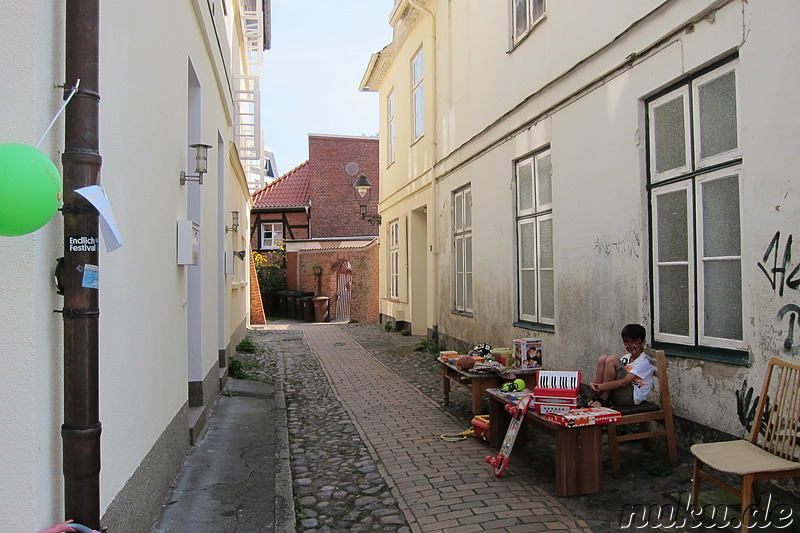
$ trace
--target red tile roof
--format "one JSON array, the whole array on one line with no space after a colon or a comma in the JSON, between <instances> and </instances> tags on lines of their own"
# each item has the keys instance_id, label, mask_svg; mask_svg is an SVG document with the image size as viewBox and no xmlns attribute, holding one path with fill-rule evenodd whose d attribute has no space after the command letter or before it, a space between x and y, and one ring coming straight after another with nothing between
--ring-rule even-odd
<instances>
[{"instance_id":1,"label":"red tile roof","mask_svg":"<svg viewBox=\"0 0 800 533\"><path fill-rule=\"evenodd\" d=\"M307 206L309 199L309 175L308 160L252 194L254 209L265 208L290 208Z\"/></svg>"}]
</instances>

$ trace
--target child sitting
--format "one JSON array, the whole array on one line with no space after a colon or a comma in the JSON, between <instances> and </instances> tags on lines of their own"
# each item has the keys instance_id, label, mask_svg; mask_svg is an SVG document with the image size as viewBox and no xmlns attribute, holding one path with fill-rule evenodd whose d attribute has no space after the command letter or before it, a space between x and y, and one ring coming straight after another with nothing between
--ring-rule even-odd
<instances>
[{"instance_id":1,"label":"child sitting","mask_svg":"<svg viewBox=\"0 0 800 533\"><path fill-rule=\"evenodd\" d=\"M589 406L594 407L626 406L637 405L643 401L653 388L653 380L654 368L649 359L643 352L645 346L646 332L645 328L638 324L628 324L623 329L621 333L623 344L628 353L621 357L614 355L601 355L598 360L595 379L590 385L596 396Z\"/></svg>"}]
</instances>

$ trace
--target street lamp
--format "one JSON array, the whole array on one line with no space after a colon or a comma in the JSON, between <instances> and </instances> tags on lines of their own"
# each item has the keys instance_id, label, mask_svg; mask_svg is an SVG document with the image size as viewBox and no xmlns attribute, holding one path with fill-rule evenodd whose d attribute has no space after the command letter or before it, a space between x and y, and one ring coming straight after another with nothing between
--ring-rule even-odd
<instances>
[{"instance_id":1,"label":"street lamp","mask_svg":"<svg viewBox=\"0 0 800 533\"><path fill-rule=\"evenodd\" d=\"M207 171L207 155L208 149L212 148L212 145L197 143L188 145L196 150L195 165L196 166L195 175L188 175L185 171L181 171L180 176L180 182L182 186L188 181L195 181L202 186L203 180L203 176Z\"/></svg>"},{"instance_id":2,"label":"street lamp","mask_svg":"<svg viewBox=\"0 0 800 533\"><path fill-rule=\"evenodd\" d=\"M372 225L381 225L381 216L378 214L367 214L367 205L370 199L372 186L365 174L361 173L356 180L353 185L356 200L359 206L359 213L362 219L367 221Z\"/></svg>"}]
</instances>

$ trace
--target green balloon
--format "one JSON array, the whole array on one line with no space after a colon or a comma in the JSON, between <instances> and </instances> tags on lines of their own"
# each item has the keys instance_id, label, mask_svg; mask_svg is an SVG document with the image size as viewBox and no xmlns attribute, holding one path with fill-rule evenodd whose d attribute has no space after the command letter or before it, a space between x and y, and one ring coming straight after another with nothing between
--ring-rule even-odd
<instances>
[{"instance_id":1,"label":"green balloon","mask_svg":"<svg viewBox=\"0 0 800 533\"><path fill-rule=\"evenodd\" d=\"M32 233L46 224L56 212L62 199L63 186L61 177L54 163L46 154L31 146L13 143L0 144L0 236L17 236Z\"/></svg>"}]
</instances>

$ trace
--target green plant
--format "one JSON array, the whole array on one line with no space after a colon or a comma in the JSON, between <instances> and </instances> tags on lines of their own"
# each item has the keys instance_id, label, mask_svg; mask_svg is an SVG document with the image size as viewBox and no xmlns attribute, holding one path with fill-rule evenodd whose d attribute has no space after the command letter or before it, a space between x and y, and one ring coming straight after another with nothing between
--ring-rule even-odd
<instances>
[{"instance_id":1,"label":"green plant","mask_svg":"<svg viewBox=\"0 0 800 533\"><path fill-rule=\"evenodd\" d=\"M415 346L415 351L425 351L437 354L441 351L446 350L446 347L428 339L423 339Z\"/></svg>"},{"instance_id":2,"label":"green plant","mask_svg":"<svg viewBox=\"0 0 800 533\"><path fill-rule=\"evenodd\" d=\"M403 329L402 331L402 335L405 336L410 336L411 334L411 329L407 327L408 328Z\"/></svg>"},{"instance_id":3,"label":"green plant","mask_svg":"<svg viewBox=\"0 0 800 533\"><path fill-rule=\"evenodd\" d=\"M391 321L387 321L384 325L384 327L385 331L390 332L395 331L395 323Z\"/></svg>"},{"instance_id":4,"label":"green plant","mask_svg":"<svg viewBox=\"0 0 800 533\"><path fill-rule=\"evenodd\" d=\"M239 352L250 353L255 353L257 350L257 346L249 337L244 337L238 344L235 350Z\"/></svg>"},{"instance_id":5,"label":"green plant","mask_svg":"<svg viewBox=\"0 0 800 533\"><path fill-rule=\"evenodd\" d=\"M253 253L253 257L260 289L261 291L276 290L283 290L287 288L285 264L285 255L282 248L281 250L267 254L263 254L256 252Z\"/></svg>"},{"instance_id":6,"label":"green plant","mask_svg":"<svg viewBox=\"0 0 800 533\"><path fill-rule=\"evenodd\" d=\"M238 379L255 379L249 374L259 366L258 360L243 360L233 357L231 357L228 362L228 372L229 376Z\"/></svg>"}]
</instances>

